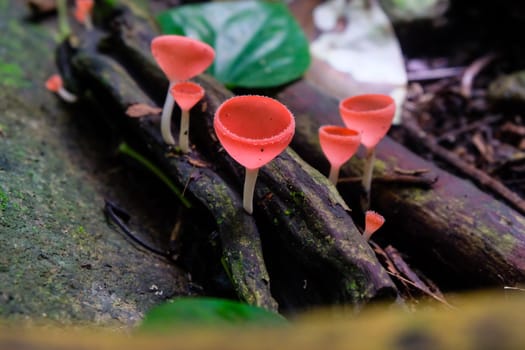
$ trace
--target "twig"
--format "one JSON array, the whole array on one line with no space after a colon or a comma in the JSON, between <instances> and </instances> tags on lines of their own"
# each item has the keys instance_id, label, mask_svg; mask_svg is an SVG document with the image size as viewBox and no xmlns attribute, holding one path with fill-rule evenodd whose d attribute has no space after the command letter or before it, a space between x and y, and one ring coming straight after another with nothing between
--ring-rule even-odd
<instances>
[{"instance_id":1,"label":"twig","mask_svg":"<svg viewBox=\"0 0 525 350\"><path fill-rule=\"evenodd\" d=\"M426 70L422 70L412 71L407 73L407 79L411 82L418 81L435 80L439 79L455 77L461 75L465 71L465 67L449 67L443 68Z\"/></svg>"},{"instance_id":2,"label":"twig","mask_svg":"<svg viewBox=\"0 0 525 350\"><path fill-rule=\"evenodd\" d=\"M435 138L431 135L424 132L413 118L405 117L403 126L406 131L408 136L412 138L422 145L435 155L444 160L459 171L468 176L479 185L485 187L498 195L523 214L525 214L525 201L519 196L499 181L493 178L484 172L467 163L454 154L438 144Z\"/></svg>"},{"instance_id":3,"label":"twig","mask_svg":"<svg viewBox=\"0 0 525 350\"><path fill-rule=\"evenodd\" d=\"M457 309L457 308L447 302L447 301L432 293L429 294L422 290L413 282L397 273L392 273L394 272L387 271L387 273L397 278L402 281L411 285L420 290L431 297L445 305L451 309Z\"/></svg>"},{"instance_id":4,"label":"twig","mask_svg":"<svg viewBox=\"0 0 525 350\"><path fill-rule=\"evenodd\" d=\"M425 188L429 188L430 187L437 182L437 177L432 178L428 178L420 176L406 175L384 175L382 176L377 176L372 179L373 183L380 184L397 184L402 185L417 186ZM358 183L361 181L361 177L345 177L339 179L338 183Z\"/></svg>"},{"instance_id":5,"label":"twig","mask_svg":"<svg viewBox=\"0 0 525 350\"><path fill-rule=\"evenodd\" d=\"M516 291L525 292L525 289L523 288L514 287L508 286L504 286L504 290L511 290Z\"/></svg>"},{"instance_id":6,"label":"twig","mask_svg":"<svg viewBox=\"0 0 525 350\"><path fill-rule=\"evenodd\" d=\"M499 56L493 53L490 53L479 58L475 60L472 64L468 66L466 70L465 70L461 79L461 86L460 91L462 95L466 98L470 98L472 93L472 88L473 82L476 76L488 65L495 59Z\"/></svg>"},{"instance_id":7,"label":"twig","mask_svg":"<svg viewBox=\"0 0 525 350\"><path fill-rule=\"evenodd\" d=\"M449 140L453 141L458 136L464 133L472 131L477 129L482 126L495 123L502 119L502 115L495 116L491 115L483 118L482 119L466 125L446 132L436 138L436 142L440 142L444 140Z\"/></svg>"},{"instance_id":8,"label":"twig","mask_svg":"<svg viewBox=\"0 0 525 350\"><path fill-rule=\"evenodd\" d=\"M419 285L410 279L410 277L406 278L402 276L403 271L400 271L397 264L393 261L391 256L375 242L369 240L369 243L372 247L376 254L380 254L385 260L387 273L397 278L408 289L408 285L412 286L423 293L429 296L442 303L446 306L452 309L457 309L450 304L441 296L434 293L423 283L422 284L423 288Z\"/></svg>"},{"instance_id":9,"label":"twig","mask_svg":"<svg viewBox=\"0 0 525 350\"><path fill-rule=\"evenodd\" d=\"M179 238L182 229L183 215L183 208L179 207L176 215L177 219L175 224L171 232L170 239L171 242L177 242Z\"/></svg>"},{"instance_id":10,"label":"twig","mask_svg":"<svg viewBox=\"0 0 525 350\"><path fill-rule=\"evenodd\" d=\"M396 167L393 168L394 172L398 174L403 175L419 176L429 172L431 170L427 168L413 169L406 169L400 168L396 166Z\"/></svg>"},{"instance_id":11,"label":"twig","mask_svg":"<svg viewBox=\"0 0 525 350\"><path fill-rule=\"evenodd\" d=\"M428 294L434 294L424 281L416 274L404 260L401 255L399 251L389 244L384 250L396 267L399 272L405 276L415 284L418 285L418 288ZM438 296L442 298L442 294Z\"/></svg>"},{"instance_id":12,"label":"twig","mask_svg":"<svg viewBox=\"0 0 525 350\"><path fill-rule=\"evenodd\" d=\"M166 258L171 258L171 255L169 251L163 251L153 246L148 242L144 241L132 232L124 222L130 219L130 215L112 202L105 198L104 214L105 213L107 218L117 225L122 231L128 237L133 241L144 248L156 254Z\"/></svg>"}]
</instances>

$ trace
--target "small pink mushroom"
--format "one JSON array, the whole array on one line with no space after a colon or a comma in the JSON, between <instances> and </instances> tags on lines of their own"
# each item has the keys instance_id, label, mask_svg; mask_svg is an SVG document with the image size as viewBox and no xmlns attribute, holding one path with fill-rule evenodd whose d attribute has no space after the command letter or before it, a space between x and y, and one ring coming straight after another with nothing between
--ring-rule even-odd
<instances>
[{"instance_id":1,"label":"small pink mushroom","mask_svg":"<svg viewBox=\"0 0 525 350\"><path fill-rule=\"evenodd\" d=\"M339 126L331 125L324 125L319 130L319 137L321 147L331 166L329 176L329 180L335 185L338 179L341 166L351 158L356 152L360 144L361 138L360 133L354 130Z\"/></svg>"},{"instance_id":2,"label":"small pink mushroom","mask_svg":"<svg viewBox=\"0 0 525 350\"><path fill-rule=\"evenodd\" d=\"M255 184L259 168L271 161L287 147L291 141L295 131L295 121L293 115L283 104L269 97L249 95L250 96L239 96L228 99L217 109L214 119L214 128L220 142L229 155L246 168L243 198L244 208L250 215L253 211L253 196Z\"/></svg>"},{"instance_id":3,"label":"small pink mushroom","mask_svg":"<svg viewBox=\"0 0 525 350\"><path fill-rule=\"evenodd\" d=\"M363 235L367 241L370 239L371 235L377 231L384 223L385 221L384 217L376 212L369 210L365 212L365 228L363 234Z\"/></svg>"},{"instance_id":4,"label":"small pink mushroom","mask_svg":"<svg viewBox=\"0 0 525 350\"><path fill-rule=\"evenodd\" d=\"M46 89L59 95L65 102L73 103L77 101L77 97L73 94L64 88L62 79L59 74L54 74L48 78L45 84Z\"/></svg>"},{"instance_id":5,"label":"small pink mushroom","mask_svg":"<svg viewBox=\"0 0 525 350\"><path fill-rule=\"evenodd\" d=\"M189 150L189 110L195 106L203 97L205 92L201 86L192 82L187 81L183 82L180 82L173 85L170 91L172 96L181 109L181 118L179 138L179 145L183 153L187 153Z\"/></svg>"},{"instance_id":6,"label":"small pink mushroom","mask_svg":"<svg viewBox=\"0 0 525 350\"><path fill-rule=\"evenodd\" d=\"M394 100L389 95L375 94L366 94L350 97L340 102L339 108L343 121L348 128L361 132L361 142L367 149L365 168L363 174L362 183L365 193L365 197L362 203L363 210L368 209L370 202L370 192L375 156L375 149L380 140L386 135L392 123L396 108Z\"/></svg>"},{"instance_id":7,"label":"small pink mushroom","mask_svg":"<svg viewBox=\"0 0 525 350\"><path fill-rule=\"evenodd\" d=\"M170 84L163 109L161 120L161 131L164 141L169 144L174 145L175 141L171 133L171 115L173 108L174 100L171 94L171 89L175 84L192 78L204 72L211 64L215 56L214 49L205 43L198 40L183 36L175 35L161 35L152 40L151 46L152 54L160 67L168 78Z\"/></svg>"},{"instance_id":8,"label":"small pink mushroom","mask_svg":"<svg viewBox=\"0 0 525 350\"><path fill-rule=\"evenodd\" d=\"M91 14L94 6L94 0L75 0L75 9L74 16L77 21L85 26L87 30L92 30L93 26L91 18Z\"/></svg>"}]
</instances>

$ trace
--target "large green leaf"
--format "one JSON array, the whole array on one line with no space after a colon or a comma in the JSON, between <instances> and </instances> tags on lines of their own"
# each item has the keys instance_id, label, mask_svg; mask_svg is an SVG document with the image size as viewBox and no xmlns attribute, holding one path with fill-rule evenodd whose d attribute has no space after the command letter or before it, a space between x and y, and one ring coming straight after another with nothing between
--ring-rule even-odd
<instances>
[{"instance_id":1,"label":"large green leaf","mask_svg":"<svg viewBox=\"0 0 525 350\"><path fill-rule=\"evenodd\" d=\"M224 299L210 298L179 298L155 307L147 313L140 327L141 330L158 332L169 331L179 327L194 326L214 326L237 325L260 325L281 326L287 324L287 321L280 315L261 308L242 303Z\"/></svg>"},{"instance_id":2,"label":"large green leaf","mask_svg":"<svg viewBox=\"0 0 525 350\"><path fill-rule=\"evenodd\" d=\"M191 36L206 42L216 49L216 59L208 72L224 84L231 87L270 87L284 84L300 77L308 68L310 61L308 42L304 34L284 3L278 2L251 1L195 4L182 6L161 13L157 18L163 33Z\"/></svg>"}]
</instances>

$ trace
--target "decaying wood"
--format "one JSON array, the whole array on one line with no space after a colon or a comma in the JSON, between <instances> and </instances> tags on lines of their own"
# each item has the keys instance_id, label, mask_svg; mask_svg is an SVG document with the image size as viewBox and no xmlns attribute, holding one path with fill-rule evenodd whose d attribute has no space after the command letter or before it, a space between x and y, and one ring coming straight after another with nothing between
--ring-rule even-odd
<instances>
[{"instance_id":1,"label":"decaying wood","mask_svg":"<svg viewBox=\"0 0 525 350\"><path fill-rule=\"evenodd\" d=\"M393 229L385 239L415 258L428 269L450 281L454 281L461 285L514 285L525 280L525 219L522 215L475 187L469 182L452 175L415 155L401 145L386 137L378 146L375 174L379 175L387 173L395 167L406 169L426 168L439 179L430 190L392 186L373 186L372 191L372 208L386 217L387 224ZM342 124L339 114L337 101L326 97L306 82L298 82L281 93L278 97L289 106L296 116L297 131L292 146L305 160L325 173L329 167L321 152L317 136L320 124ZM356 156L342 171L342 176L357 176L361 174L362 160ZM354 197L342 186L338 187L350 204ZM356 202L352 207L359 208Z\"/></svg>"},{"instance_id":2,"label":"decaying wood","mask_svg":"<svg viewBox=\"0 0 525 350\"><path fill-rule=\"evenodd\" d=\"M144 143L158 159L162 160L168 174L180 184L187 184L187 191L197 200L205 205L217 224L220 233L224 259L234 284L240 297L250 303L272 309L276 309L276 304L269 291L269 279L264 264L258 231L254 219L241 210L242 202L238 194L217 174L210 168L195 168L185 156L166 157L168 149L164 146L157 129L158 116L150 116L139 119L129 117L124 114L128 106L137 103L153 104L120 66L110 59L102 55L78 53L73 59L73 66L76 71L78 80L83 82L85 87L95 92L95 98L105 106L112 107L120 114L108 113L103 117L110 118L110 122L121 127L137 137L133 142ZM198 158L197 153L191 156Z\"/></svg>"},{"instance_id":3,"label":"decaying wood","mask_svg":"<svg viewBox=\"0 0 525 350\"><path fill-rule=\"evenodd\" d=\"M437 177L430 178L422 176L406 175L385 175L381 176L377 176L372 179L372 184L391 184L395 185L416 186L423 188L429 188L437 181ZM346 177L338 179L338 184L349 183L353 183L357 184L361 182L361 176L355 176L353 177Z\"/></svg>"},{"instance_id":4,"label":"decaying wood","mask_svg":"<svg viewBox=\"0 0 525 350\"><path fill-rule=\"evenodd\" d=\"M61 50L70 53L65 69L72 68L73 77L83 93L109 109L103 117L116 126L125 137L133 136L133 142L150 150L157 163L178 183L186 187L186 193L200 204L203 210L209 212L220 234L224 258L239 296L251 303L274 309L276 305L270 292L269 281L262 255L259 234L269 242L278 242L286 252L308 267L335 278L334 301L359 305L379 296L396 296L395 286L354 224L345 203L327 180L289 149L262 169L256 186L255 209L253 217L244 212L240 198L242 169L230 159L220 145L213 130L213 113L223 101L233 95L212 79L204 76L196 80L206 89L206 98L192 110L192 151L187 155L180 155L164 144L160 136L158 116L151 115L140 118L131 118L125 115L129 106L139 104L154 106L159 104L168 83L149 55L149 41L154 33L148 26L147 21L136 20L129 11L122 11L116 23L122 24L108 36L95 31L80 39L81 46L75 50ZM213 164L213 166L194 167L196 159L199 164ZM181 113L175 108L173 125ZM281 269L276 262L273 269ZM156 101L151 100L142 89Z\"/></svg>"}]
</instances>

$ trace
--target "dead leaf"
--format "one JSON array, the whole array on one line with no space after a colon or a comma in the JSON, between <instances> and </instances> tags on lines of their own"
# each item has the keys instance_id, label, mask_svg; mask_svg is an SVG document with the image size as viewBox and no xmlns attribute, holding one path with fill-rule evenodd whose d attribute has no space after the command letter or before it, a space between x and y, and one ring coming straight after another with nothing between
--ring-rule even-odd
<instances>
[{"instance_id":1,"label":"dead leaf","mask_svg":"<svg viewBox=\"0 0 525 350\"><path fill-rule=\"evenodd\" d=\"M511 122L506 122L501 128L500 130L503 132L506 132L514 134L521 137L525 136L525 127L517 125Z\"/></svg>"},{"instance_id":2,"label":"dead leaf","mask_svg":"<svg viewBox=\"0 0 525 350\"><path fill-rule=\"evenodd\" d=\"M210 164L202 160L194 158L188 158L188 162L192 165L198 168L206 168L210 166Z\"/></svg>"},{"instance_id":3,"label":"dead leaf","mask_svg":"<svg viewBox=\"0 0 525 350\"><path fill-rule=\"evenodd\" d=\"M472 142L480 154L487 162L491 163L495 162L493 156L494 152L491 145L485 141L485 140L481 132L476 132L471 139Z\"/></svg>"},{"instance_id":4,"label":"dead leaf","mask_svg":"<svg viewBox=\"0 0 525 350\"><path fill-rule=\"evenodd\" d=\"M128 117L138 118L150 115L159 115L162 111L162 109L157 107L153 107L145 104L137 103L139 104L134 104L129 106L126 111L126 115L130 116Z\"/></svg>"}]
</instances>

